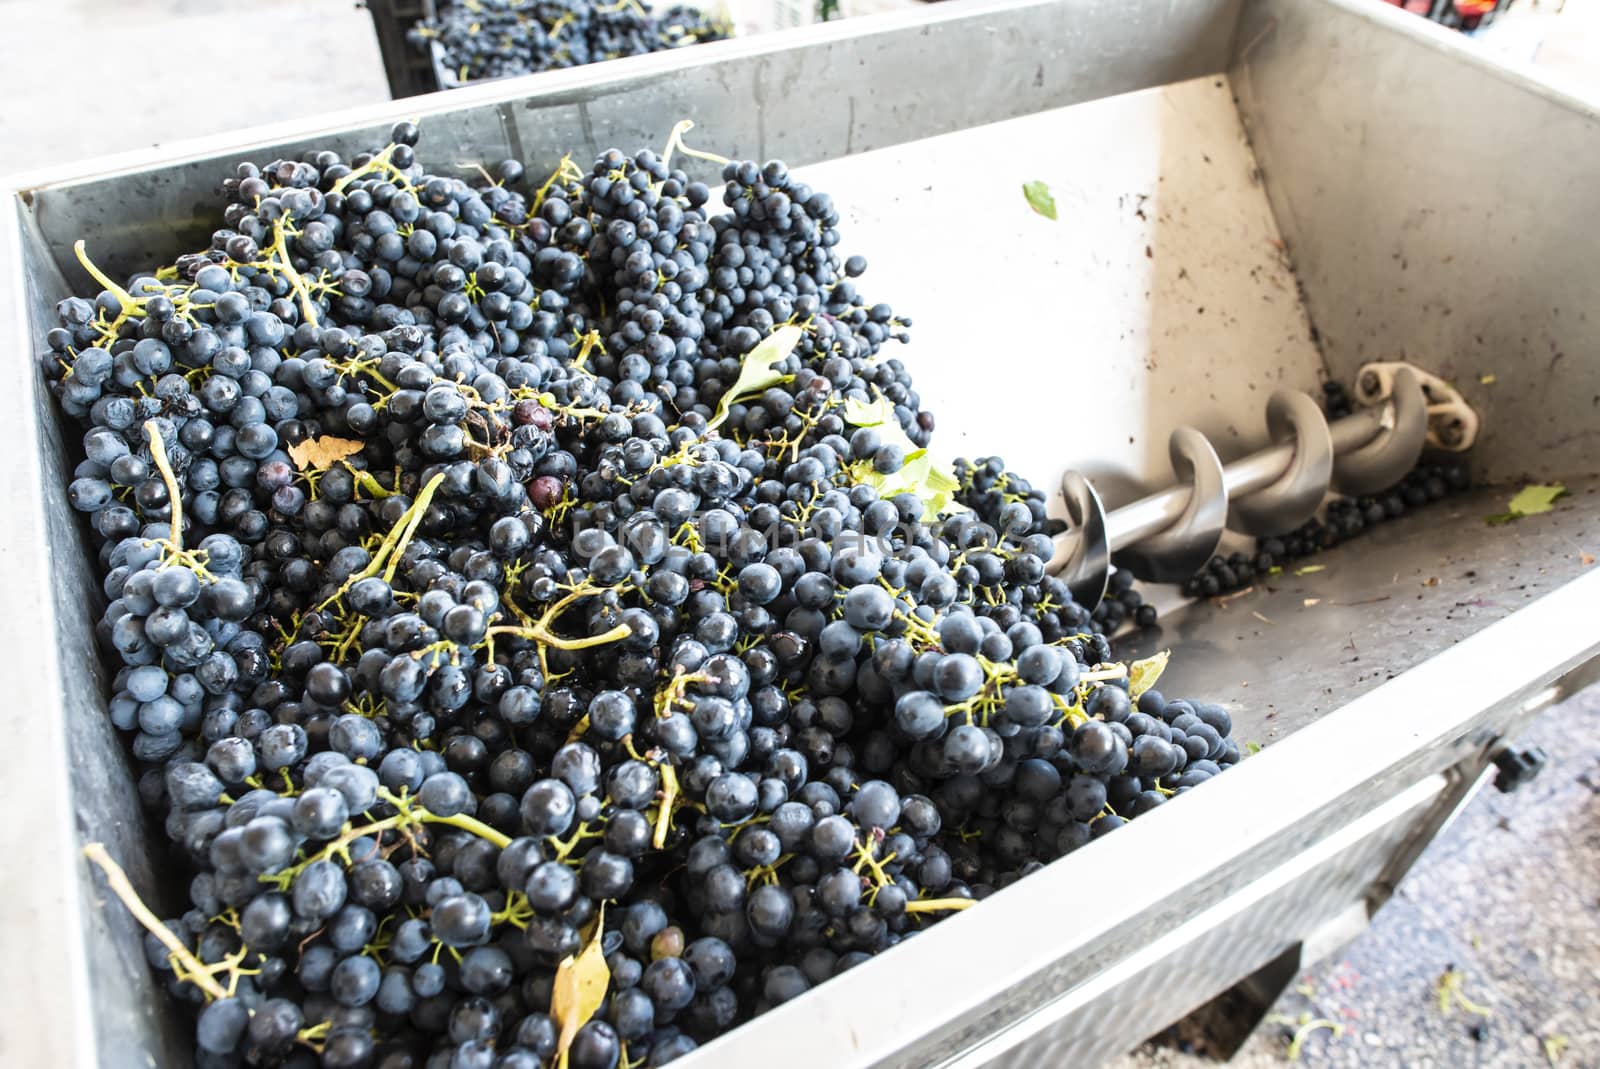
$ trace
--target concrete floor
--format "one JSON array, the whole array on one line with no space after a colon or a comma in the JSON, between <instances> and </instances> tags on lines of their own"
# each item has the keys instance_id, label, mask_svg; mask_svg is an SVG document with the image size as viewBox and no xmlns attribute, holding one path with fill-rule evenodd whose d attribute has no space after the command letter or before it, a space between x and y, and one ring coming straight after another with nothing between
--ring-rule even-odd
<instances>
[{"instance_id":1,"label":"concrete floor","mask_svg":"<svg viewBox=\"0 0 1600 1069\"><path fill-rule=\"evenodd\" d=\"M0 71L5 103L0 109L0 173L23 171L387 100L390 96L369 13L352 0L73 0L0 0L0 25L6 26L6 60Z\"/></svg>"},{"instance_id":2,"label":"concrete floor","mask_svg":"<svg viewBox=\"0 0 1600 1069\"><path fill-rule=\"evenodd\" d=\"M1370 929L1337 958L1310 971L1273 1011L1280 1022L1322 1017L1341 1024L1341 1035L1318 1029L1305 1040L1298 1061L1307 1066L1433 1067L1600 1067L1600 696L1597 689L1542 717L1526 741L1545 747L1552 761L1544 776L1514 796L1484 791L1430 848ZM0 80L0 173L19 171L384 100L388 93L368 14L348 0L277 0L268 8L253 0L0 0L0 21L14 34ZM1561 16L1524 0L1524 9L1484 35L1484 45L1514 60L1541 63L1572 92L1600 97L1600 1L1568 0ZM1193 1069L1204 1064L1205 1037L1190 1023L1112 1063L1109 1069ZM1292 1023L1268 1023L1243 1046L1234 1064L1254 1069L1286 1061ZM1452 964L1460 973L1460 992L1490 1014L1439 1010L1438 981Z\"/></svg>"}]
</instances>

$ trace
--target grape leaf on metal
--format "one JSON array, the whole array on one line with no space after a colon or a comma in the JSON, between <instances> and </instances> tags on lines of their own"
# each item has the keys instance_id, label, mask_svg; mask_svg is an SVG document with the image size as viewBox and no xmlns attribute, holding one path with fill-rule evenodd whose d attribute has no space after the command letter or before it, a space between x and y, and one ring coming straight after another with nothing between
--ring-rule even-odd
<instances>
[{"instance_id":1,"label":"grape leaf on metal","mask_svg":"<svg viewBox=\"0 0 1600 1069\"><path fill-rule=\"evenodd\" d=\"M1538 485L1532 484L1524 487L1509 501L1507 512L1486 517L1486 522L1495 525L1508 523L1523 517L1546 513L1552 510L1554 502L1568 493L1563 484Z\"/></svg>"},{"instance_id":2,"label":"grape leaf on metal","mask_svg":"<svg viewBox=\"0 0 1600 1069\"><path fill-rule=\"evenodd\" d=\"M1023 184L1023 191L1026 199L1032 209L1039 214L1053 221L1058 219L1056 204L1047 184L1042 181L1034 180Z\"/></svg>"}]
</instances>

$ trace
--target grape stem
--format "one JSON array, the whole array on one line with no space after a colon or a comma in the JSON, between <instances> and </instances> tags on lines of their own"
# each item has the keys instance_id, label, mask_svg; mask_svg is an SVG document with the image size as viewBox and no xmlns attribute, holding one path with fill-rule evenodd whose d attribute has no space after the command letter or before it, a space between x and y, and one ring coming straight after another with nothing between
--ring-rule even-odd
<instances>
[{"instance_id":1,"label":"grape stem","mask_svg":"<svg viewBox=\"0 0 1600 1069\"><path fill-rule=\"evenodd\" d=\"M1297 1027L1292 1037L1287 1056L1290 1061L1299 1061L1305 1041L1311 1034L1320 1029L1328 1029L1336 1039L1343 1034L1343 1027L1338 1023L1325 1018L1318 1018L1305 1022Z\"/></svg>"},{"instance_id":2,"label":"grape stem","mask_svg":"<svg viewBox=\"0 0 1600 1069\"><path fill-rule=\"evenodd\" d=\"M977 904L977 900L962 898L945 898L941 899L930 899L914 900L907 902L904 910L908 913L926 913L946 911L963 911Z\"/></svg>"},{"instance_id":3,"label":"grape stem","mask_svg":"<svg viewBox=\"0 0 1600 1069\"><path fill-rule=\"evenodd\" d=\"M228 993L212 976L209 970L144 903L120 866L110 857L102 843L92 842L84 846L82 854L101 869L111 890L135 918L170 951L171 955L182 963L190 974L189 979L213 1000L228 997Z\"/></svg>"},{"instance_id":4,"label":"grape stem","mask_svg":"<svg viewBox=\"0 0 1600 1069\"><path fill-rule=\"evenodd\" d=\"M576 651L603 645L626 638L633 633L628 624L620 623L600 634L577 639L568 639L557 635L552 631L556 618L567 608L580 599L601 592L597 588L584 584L575 588L547 608L538 620L530 625L504 625L487 628L485 635L492 658L493 640L498 635L510 635L539 643L541 662L544 656L544 646L569 651Z\"/></svg>"},{"instance_id":5,"label":"grape stem","mask_svg":"<svg viewBox=\"0 0 1600 1069\"><path fill-rule=\"evenodd\" d=\"M1081 682L1094 682L1122 678L1128 674L1127 666L1119 663L1106 667L1083 673L1079 677Z\"/></svg>"},{"instance_id":6,"label":"grape stem","mask_svg":"<svg viewBox=\"0 0 1600 1069\"><path fill-rule=\"evenodd\" d=\"M116 297L121 305L124 312L141 303L92 263L87 254L85 241L80 239L74 243L75 254L80 263L96 282Z\"/></svg>"},{"instance_id":7,"label":"grape stem","mask_svg":"<svg viewBox=\"0 0 1600 1069\"><path fill-rule=\"evenodd\" d=\"M491 628L488 633L496 635L511 635L538 642L545 645L568 651L575 651L599 646L625 638L633 632L627 624L619 624L603 633L579 639L566 639L549 633L544 626L544 622L540 621L531 627L522 627L509 625Z\"/></svg>"},{"instance_id":8,"label":"grape stem","mask_svg":"<svg viewBox=\"0 0 1600 1069\"><path fill-rule=\"evenodd\" d=\"M727 157L692 149L683 143L683 135L695 127L693 120L685 119L677 123L672 130L662 156L662 166L668 166L674 151L680 151L687 156L724 166L731 162Z\"/></svg>"},{"instance_id":9,"label":"grape stem","mask_svg":"<svg viewBox=\"0 0 1600 1069\"><path fill-rule=\"evenodd\" d=\"M468 831L504 850L513 841L506 835L474 818L463 814L445 816L432 813L412 800L381 787L377 791L378 799L396 808L396 814L359 827L350 822L346 824L340 836L297 864L274 873L261 875L260 881L276 886L280 890L287 890L295 878L311 864L336 858L350 864L348 848L359 839L370 837L391 830L399 830L402 835L408 835L410 830L427 823L447 824Z\"/></svg>"},{"instance_id":10,"label":"grape stem","mask_svg":"<svg viewBox=\"0 0 1600 1069\"><path fill-rule=\"evenodd\" d=\"M144 424L144 429L149 440L152 456L160 473L169 495L171 532L169 539L175 552L181 554L183 550L183 517L181 496L176 478L171 466L163 438L156 422L153 418Z\"/></svg>"},{"instance_id":11,"label":"grape stem","mask_svg":"<svg viewBox=\"0 0 1600 1069\"><path fill-rule=\"evenodd\" d=\"M388 559L383 578L387 582L392 582L400 561L423 516L430 504L432 498L445 477L445 472L440 472L424 487L406 514L403 529L399 534L398 540L391 545L386 544ZM375 559L371 568L375 571L379 561Z\"/></svg>"},{"instance_id":12,"label":"grape stem","mask_svg":"<svg viewBox=\"0 0 1600 1069\"><path fill-rule=\"evenodd\" d=\"M462 814L447 816L440 816L423 810L418 818L427 823L440 823L450 825L467 831L494 844L497 848L504 849L511 845L512 839L508 836L472 817Z\"/></svg>"},{"instance_id":13,"label":"grape stem","mask_svg":"<svg viewBox=\"0 0 1600 1069\"><path fill-rule=\"evenodd\" d=\"M319 325L315 304L304 279L294 267L287 245L286 218L281 218L274 223L274 243L268 251L268 263L281 268L295 293L300 299L306 323L314 328Z\"/></svg>"},{"instance_id":14,"label":"grape stem","mask_svg":"<svg viewBox=\"0 0 1600 1069\"><path fill-rule=\"evenodd\" d=\"M422 489L417 498L396 523L394 527L384 538L369 564L359 572L352 574L337 591L318 606L318 611L324 610L336 601L360 580L373 577L388 564L384 574L385 581L391 581L408 544L439 485L443 482L446 473L440 472Z\"/></svg>"},{"instance_id":15,"label":"grape stem","mask_svg":"<svg viewBox=\"0 0 1600 1069\"><path fill-rule=\"evenodd\" d=\"M593 350L598 349L603 355L606 351L605 347L597 330L591 330L581 338L581 345L579 353L572 363L574 367L586 370L586 363Z\"/></svg>"},{"instance_id":16,"label":"grape stem","mask_svg":"<svg viewBox=\"0 0 1600 1069\"><path fill-rule=\"evenodd\" d=\"M336 181L330 192L341 193L352 183L376 172L384 172L389 178L398 180L397 184L402 183L410 187L403 171L393 165L391 161L398 144L391 143L369 161Z\"/></svg>"},{"instance_id":17,"label":"grape stem","mask_svg":"<svg viewBox=\"0 0 1600 1069\"><path fill-rule=\"evenodd\" d=\"M680 789L675 769L668 758L663 757L658 767L662 780L663 787L651 844L658 850L665 849L667 835L671 827L673 811Z\"/></svg>"},{"instance_id":18,"label":"grape stem","mask_svg":"<svg viewBox=\"0 0 1600 1069\"><path fill-rule=\"evenodd\" d=\"M571 153L567 153L545 183L536 193L529 214L530 219L538 215L551 189L559 181L564 179L569 182L582 180L583 173L572 160Z\"/></svg>"}]
</instances>

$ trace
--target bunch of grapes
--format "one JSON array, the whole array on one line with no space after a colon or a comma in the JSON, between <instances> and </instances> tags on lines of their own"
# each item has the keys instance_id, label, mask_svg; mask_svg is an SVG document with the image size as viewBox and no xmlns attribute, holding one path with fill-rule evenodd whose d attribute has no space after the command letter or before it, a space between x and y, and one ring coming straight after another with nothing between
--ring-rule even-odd
<instances>
[{"instance_id":1,"label":"bunch of grapes","mask_svg":"<svg viewBox=\"0 0 1600 1069\"><path fill-rule=\"evenodd\" d=\"M148 959L177 998L196 1006L197 1064L608 1069L665 1063L1218 774L1240 758L1226 710L1152 690L1159 663L1115 664L1106 635L1054 576L1043 494L995 460L944 469L927 452L934 423L889 344L905 341L910 321L857 295L864 260L841 257L835 205L777 163L728 162L715 189L651 152L612 152L532 181L510 160L471 180L427 172L415 159L416 127L402 123L385 149L346 160L328 150L236 168L210 247L120 285L79 254L101 291L63 301L41 365L65 412L82 423L84 456L68 492L96 537L106 602L98 633L116 667L109 715L128 737L144 801L187 865L189 909L162 922L149 915L100 847L90 850L149 928Z\"/></svg>"},{"instance_id":2,"label":"bunch of grapes","mask_svg":"<svg viewBox=\"0 0 1600 1069\"><path fill-rule=\"evenodd\" d=\"M422 20L407 33L413 48L428 49L437 41L445 67L462 82L516 76L643 54L730 37L731 29L726 22L684 4L656 10L643 0L616 0L610 4L587 0L478 0L474 3L444 5L436 17Z\"/></svg>"}]
</instances>

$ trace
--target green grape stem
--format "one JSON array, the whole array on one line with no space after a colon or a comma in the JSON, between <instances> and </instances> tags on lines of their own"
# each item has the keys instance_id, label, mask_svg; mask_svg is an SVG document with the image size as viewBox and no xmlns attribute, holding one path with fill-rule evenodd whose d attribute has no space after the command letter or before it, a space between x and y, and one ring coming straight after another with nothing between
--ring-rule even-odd
<instances>
[{"instance_id":1,"label":"green grape stem","mask_svg":"<svg viewBox=\"0 0 1600 1069\"><path fill-rule=\"evenodd\" d=\"M419 810L417 819L424 822L445 824L468 831L492 843L500 849L510 846L513 840L508 836L472 817L462 814L450 816L440 816L430 813L425 810Z\"/></svg>"},{"instance_id":2,"label":"green grape stem","mask_svg":"<svg viewBox=\"0 0 1600 1069\"><path fill-rule=\"evenodd\" d=\"M403 171L393 165L392 158L397 148L397 144L391 143L369 161L336 181L330 192L341 193L354 182L380 172L390 179L409 188L409 183Z\"/></svg>"},{"instance_id":3,"label":"green grape stem","mask_svg":"<svg viewBox=\"0 0 1600 1069\"><path fill-rule=\"evenodd\" d=\"M388 563L383 576L386 582L392 582L400 561L435 493L444 480L446 473L440 472L425 485L415 501L402 517L403 524L396 524L400 533L397 541L390 543L387 539L379 554L368 569L374 571L386 554Z\"/></svg>"},{"instance_id":4,"label":"green grape stem","mask_svg":"<svg viewBox=\"0 0 1600 1069\"><path fill-rule=\"evenodd\" d=\"M1317 1018L1306 1022L1297 1027L1292 1037L1287 1056L1290 1061L1298 1061L1302 1052L1304 1043L1309 1036L1319 1029L1328 1029L1336 1039L1343 1034L1343 1027L1338 1023L1325 1018Z\"/></svg>"},{"instance_id":5,"label":"green grape stem","mask_svg":"<svg viewBox=\"0 0 1600 1069\"><path fill-rule=\"evenodd\" d=\"M400 830L406 833L425 824L445 824L470 832L502 849L510 845L512 838L466 814L444 815L435 814L407 799L380 787L378 791L378 798L398 810L394 815L359 826L347 823L339 836L299 863L274 873L262 875L259 880L285 891L310 864L337 858L349 864L348 848L359 839L381 835L385 831Z\"/></svg>"},{"instance_id":6,"label":"green grape stem","mask_svg":"<svg viewBox=\"0 0 1600 1069\"><path fill-rule=\"evenodd\" d=\"M268 251L268 266L282 270L295 293L300 299L306 323L313 327L319 326L315 302L304 279L294 267L287 245L287 217L276 220L274 224L274 242Z\"/></svg>"},{"instance_id":7,"label":"green grape stem","mask_svg":"<svg viewBox=\"0 0 1600 1069\"><path fill-rule=\"evenodd\" d=\"M357 581L375 576L383 569L385 581L392 581L398 563L440 484L445 479L445 472L440 472L424 486L414 502L402 515L393 528L384 538L369 564L359 572L352 574L337 591L318 606L318 612L326 609L346 593Z\"/></svg>"},{"instance_id":8,"label":"green grape stem","mask_svg":"<svg viewBox=\"0 0 1600 1069\"><path fill-rule=\"evenodd\" d=\"M116 297L124 312L143 303L139 299L135 298L125 289L119 285L103 272L88 258L85 241L80 239L74 243L75 254L80 263L96 282Z\"/></svg>"},{"instance_id":9,"label":"green grape stem","mask_svg":"<svg viewBox=\"0 0 1600 1069\"><path fill-rule=\"evenodd\" d=\"M528 625L504 625L488 628L485 637L491 656L493 652L493 639L498 636L507 635L539 643L541 660L546 646L568 651L577 651L607 644L626 638L633 633L628 625L620 623L600 634L577 639L564 638L554 633L552 629L558 616L570 606L585 597L600 593L601 589L586 583L578 586L548 607L538 620Z\"/></svg>"}]
</instances>

